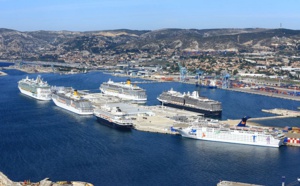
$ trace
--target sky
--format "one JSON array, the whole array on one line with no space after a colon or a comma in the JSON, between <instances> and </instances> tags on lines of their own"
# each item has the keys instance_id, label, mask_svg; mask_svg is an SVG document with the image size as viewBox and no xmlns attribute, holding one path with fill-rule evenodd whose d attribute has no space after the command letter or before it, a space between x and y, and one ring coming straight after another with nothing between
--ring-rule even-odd
<instances>
[{"instance_id":1,"label":"sky","mask_svg":"<svg viewBox=\"0 0 300 186\"><path fill-rule=\"evenodd\" d=\"M149 30L156 30L168 28L197 29L226 28L285 28L289 29L300 30L300 0L0 0L0 28L5 28L23 31L51 30L56 31L62 30L77 31L111 30L116 29Z\"/></svg>"}]
</instances>

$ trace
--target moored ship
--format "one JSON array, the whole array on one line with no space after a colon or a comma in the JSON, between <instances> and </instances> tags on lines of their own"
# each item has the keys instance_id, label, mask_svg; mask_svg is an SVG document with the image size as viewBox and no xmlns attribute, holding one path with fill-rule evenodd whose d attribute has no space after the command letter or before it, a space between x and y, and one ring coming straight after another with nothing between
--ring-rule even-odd
<instances>
[{"instance_id":1,"label":"moored ship","mask_svg":"<svg viewBox=\"0 0 300 186\"><path fill-rule=\"evenodd\" d=\"M221 115L222 111L222 106L220 102L209 99L205 97L200 97L197 91L192 92L192 94L188 93L182 93L175 91L172 89L159 95L157 99L165 106L167 106L186 110L200 113L204 114L204 116L218 117Z\"/></svg>"},{"instance_id":2,"label":"moored ship","mask_svg":"<svg viewBox=\"0 0 300 186\"><path fill-rule=\"evenodd\" d=\"M18 87L21 93L39 100L48 101L46 100L51 100L51 88L47 82L42 80L41 78L42 77L38 75L36 79L29 79L28 76L24 79L20 80L18 83Z\"/></svg>"},{"instance_id":3,"label":"moored ship","mask_svg":"<svg viewBox=\"0 0 300 186\"><path fill-rule=\"evenodd\" d=\"M56 105L62 108L70 111L80 115L89 115L93 114L93 107L90 101L86 99L79 95L78 91L71 88L62 88L62 89L54 91L52 95L52 99L55 104Z\"/></svg>"},{"instance_id":4,"label":"moored ship","mask_svg":"<svg viewBox=\"0 0 300 186\"><path fill-rule=\"evenodd\" d=\"M110 80L101 84L100 89L103 94L109 95L121 98L121 99L130 101L134 103L141 104L142 104L146 103L147 99L146 91L143 89L135 85L132 85L130 80L129 79L125 82L114 82Z\"/></svg>"},{"instance_id":5,"label":"moored ship","mask_svg":"<svg viewBox=\"0 0 300 186\"><path fill-rule=\"evenodd\" d=\"M259 146L270 147L278 147L282 145L284 141L285 135L279 130L274 128L266 127L259 127L255 126L249 127L246 126L246 122L249 117L244 117L240 123L236 126L230 126L227 124L222 124L217 121L213 122L202 122L189 126L185 128L180 128L176 130L184 137L202 140L218 142L222 142L239 144Z\"/></svg>"},{"instance_id":6,"label":"moored ship","mask_svg":"<svg viewBox=\"0 0 300 186\"><path fill-rule=\"evenodd\" d=\"M99 108L101 109L97 109L93 112L96 117L99 123L115 128L120 129L130 129L133 127L133 123L131 119L128 117L127 117L125 113L121 111L122 110L118 107L111 107L107 105L104 105Z\"/></svg>"}]
</instances>

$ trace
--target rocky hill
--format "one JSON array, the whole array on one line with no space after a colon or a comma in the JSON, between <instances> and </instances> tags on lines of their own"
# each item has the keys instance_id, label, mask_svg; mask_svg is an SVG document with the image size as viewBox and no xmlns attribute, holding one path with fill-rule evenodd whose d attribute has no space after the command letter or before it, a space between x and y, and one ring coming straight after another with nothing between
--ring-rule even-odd
<instances>
[{"instance_id":1,"label":"rocky hill","mask_svg":"<svg viewBox=\"0 0 300 186\"><path fill-rule=\"evenodd\" d=\"M4 28L0 29L0 59L20 59L20 58L32 60L56 60L60 57L69 53L85 51L89 55L96 55L111 52L123 53L130 52L145 51L159 53L167 50L180 51L178 52L187 51L220 50L233 50L242 52L265 51L272 51L276 49L289 54L294 55L299 54L300 50L300 30L276 29L218 29L205 29L201 30L193 29L164 29L151 31L143 30L128 30L124 29L116 30L80 32L64 31L43 31L23 32Z\"/></svg>"}]
</instances>

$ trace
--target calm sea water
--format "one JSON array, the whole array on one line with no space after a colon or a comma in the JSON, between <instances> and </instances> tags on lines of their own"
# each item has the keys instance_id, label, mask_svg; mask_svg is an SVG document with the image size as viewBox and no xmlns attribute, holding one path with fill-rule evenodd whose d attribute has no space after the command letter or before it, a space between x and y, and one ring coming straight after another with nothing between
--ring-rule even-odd
<instances>
[{"instance_id":1,"label":"calm sea water","mask_svg":"<svg viewBox=\"0 0 300 186\"><path fill-rule=\"evenodd\" d=\"M28 74L13 70L7 70L8 76L0 76L0 86L1 90L0 101L0 170L13 180L18 181L27 180L38 181L47 177L54 181L63 180L80 180L90 182L97 186L104 185L196 185L213 186L220 180L228 180L268 185L281 185L281 176L286 175L287 183L294 181L300 174L299 148L292 147L268 148L229 144L187 139L177 136L136 131L126 132L118 131L99 124L93 116L78 116L55 106L52 101L43 102L21 95L17 87L17 82L27 75L31 78L36 78L37 74ZM218 89L214 90L201 88L199 94L223 102L223 112L222 119L237 119L246 115L254 117L271 116L260 109L279 108L284 108L296 110L300 102ZM110 78L115 81L126 81L125 77L115 77L99 72L91 72L86 74L63 75L53 74L42 74L42 78L52 85L61 86L71 86L77 89L98 92L100 84ZM174 83L139 84L147 90L148 98L147 106L159 104L156 98L162 91L172 88L181 92L197 90L194 85ZM299 118L263 121L265 125L274 126L299 126Z\"/></svg>"}]
</instances>

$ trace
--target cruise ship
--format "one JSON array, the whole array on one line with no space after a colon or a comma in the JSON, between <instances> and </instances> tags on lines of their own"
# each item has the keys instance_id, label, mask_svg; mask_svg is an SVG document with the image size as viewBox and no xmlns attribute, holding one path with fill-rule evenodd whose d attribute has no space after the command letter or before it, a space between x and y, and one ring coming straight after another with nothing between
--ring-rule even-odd
<instances>
[{"instance_id":1,"label":"cruise ship","mask_svg":"<svg viewBox=\"0 0 300 186\"><path fill-rule=\"evenodd\" d=\"M284 140L285 136L282 131L278 130L274 128L266 127L260 127L254 126L250 127L246 126L246 122L249 117L244 117L241 121L237 126L230 126L227 124L220 124L217 120L213 121L197 122L197 124L192 125L185 128L181 128L175 129L184 137L208 141L223 142L248 145L270 147L278 147L283 145Z\"/></svg>"},{"instance_id":2,"label":"cruise ship","mask_svg":"<svg viewBox=\"0 0 300 186\"><path fill-rule=\"evenodd\" d=\"M172 88L171 90L163 92L163 93L159 95L157 99L165 106L167 106L186 110L201 113L205 116L214 117L218 117L221 115L222 111L222 106L220 102L209 99L205 97L200 97L197 91L193 91L190 95L189 91L188 93L182 93L175 91Z\"/></svg>"},{"instance_id":3,"label":"cruise ship","mask_svg":"<svg viewBox=\"0 0 300 186\"><path fill-rule=\"evenodd\" d=\"M56 105L62 108L80 115L92 115L93 113L93 107L90 101L86 99L79 95L78 91L71 88L68 88L64 87L64 88L54 91L52 95L52 99L55 104Z\"/></svg>"},{"instance_id":4,"label":"cruise ship","mask_svg":"<svg viewBox=\"0 0 300 186\"><path fill-rule=\"evenodd\" d=\"M21 92L21 93L39 100L48 101L46 100L51 100L51 88L47 82L42 80L41 78L42 77L38 75L36 79L29 79L28 76L24 79L20 80L18 83L18 87Z\"/></svg>"},{"instance_id":5,"label":"cruise ship","mask_svg":"<svg viewBox=\"0 0 300 186\"><path fill-rule=\"evenodd\" d=\"M121 110L119 107L111 107L107 105L104 105L99 108L101 109L97 109L93 112L96 117L99 123L115 128L120 129L130 129L133 127L133 123L131 119L123 112Z\"/></svg>"},{"instance_id":6,"label":"cruise ship","mask_svg":"<svg viewBox=\"0 0 300 186\"><path fill-rule=\"evenodd\" d=\"M129 79L125 82L114 82L110 80L101 84L100 89L103 94L114 96L121 98L121 99L130 101L133 103L142 104L146 103L147 99L146 91L143 89L137 86L131 84L131 82Z\"/></svg>"}]
</instances>

